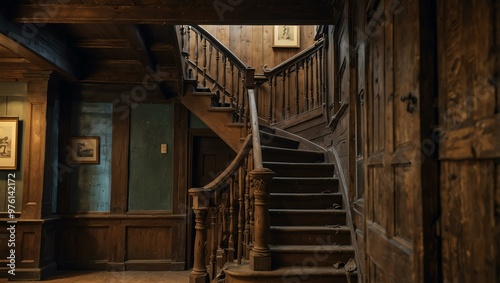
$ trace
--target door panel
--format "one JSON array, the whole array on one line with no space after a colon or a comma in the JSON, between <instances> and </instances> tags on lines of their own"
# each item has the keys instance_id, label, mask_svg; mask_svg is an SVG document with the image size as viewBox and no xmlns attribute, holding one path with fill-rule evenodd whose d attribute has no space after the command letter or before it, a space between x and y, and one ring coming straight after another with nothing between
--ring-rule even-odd
<instances>
[{"instance_id":1,"label":"door panel","mask_svg":"<svg viewBox=\"0 0 500 283\"><path fill-rule=\"evenodd\" d=\"M422 95L420 76L419 1L403 1L396 14L391 0L380 0L377 7L371 7L373 14L367 25L373 30L368 40L367 53L368 76L367 81L367 155L367 209L365 213L367 229L366 243L367 247L367 264L369 268L367 281L371 283L403 282L423 282L422 198L420 142L422 140L419 101L423 95L433 96L431 92ZM408 101L401 100L410 95L417 98L417 102L409 108Z\"/></svg>"}]
</instances>

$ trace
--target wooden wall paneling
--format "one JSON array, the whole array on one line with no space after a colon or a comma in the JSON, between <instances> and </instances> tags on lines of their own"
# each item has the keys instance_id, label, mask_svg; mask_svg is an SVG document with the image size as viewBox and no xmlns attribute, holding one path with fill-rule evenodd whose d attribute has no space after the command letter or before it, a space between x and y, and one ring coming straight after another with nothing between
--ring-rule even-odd
<instances>
[{"instance_id":1,"label":"wooden wall paneling","mask_svg":"<svg viewBox=\"0 0 500 283\"><path fill-rule=\"evenodd\" d=\"M179 165L174 167L173 192L173 214L185 215L185 224L181 227L177 227L174 231L179 242L171 242L174 252L178 259L182 259L187 265L181 267L184 268L189 266L192 251L190 243L190 235L187 231L187 227L193 227L191 221L191 217L190 200L187 194L189 182L188 178L189 176L188 160L189 156L189 140L188 136L189 120L189 111L181 103L174 103L174 148L176 148L174 155L174 163Z\"/></svg>"},{"instance_id":2,"label":"wooden wall paneling","mask_svg":"<svg viewBox=\"0 0 500 283\"><path fill-rule=\"evenodd\" d=\"M498 52L491 53L492 48L498 50L498 39L495 47L495 35L500 30L498 19L493 11L498 10L498 3L491 1L477 1L471 2L451 1L438 4L438 41L439 75L440 149L439 156L441 161L440 170L441 189L440 196L441 211L442 271L444 282L498 282L500 276L498 272L499 261L496 252L498 248L498 241L492 231L498 231L498 223L495 219L495 181L498 185L498 171L495 167L494 159L498 157L498 150L493 149L486 155L483 142L491 140L498 135L498 126L492 131L480 131L481 127L486 125L485 121L498 121L498 88L492 79L499 73L495 68L495 63L500 57ZM458 147L452 142L460 131L474 137L458 139L462 145ZM489 142L492 146L498 144L498 137L495 142ZM464 269L475 271L467 273ZM478 128L471 131L471 126Z\"/></svg>"},{"instance_id":3,"label":"wooden wall paneling","mask_svg":"<svg viewBox=\"0 0 500 283\"><path fill-rule=\"evenodd\" d=\"M130 105L122 105L126 109L124 113L113 111L112 123L113 125L112 138L113 142L112 149L112 169L111 184L110 213L125 213L127 210L129 170L129 161L130 119ZM113 231L112 233L117 233L117 231ZM120 229L116 227L112 229Z\"/></svg>"},{"instance_id":4,"label":"wooden wall paneling","mask_svg":"<svg viewBox=\"0 0 500 283\"><path fill-rule=\"evenodd\" d=\"M497 241L493 244L496 245L496 257L497 259L499 254L500 256L500 159L497 159L495 163L495 174L496 178L495 183L495 233L494 237ZM496 260L496 277L500 276L498 273L500 269L500 260Z\"/></svg>"},{"instance_id":5,"label":"wooden wall paneling","mask_svg":"<svg viewBox=\"0 0 500 283\"><path fill-rule=\"evenodd\" d=\"M443 242L442 253L443 274L445 282L497 282L498 276L496 268L498 260L495 255L495 251L493 247L495 243L494 234L495 229L494 208L494 165L492 161L471 161L441 161L441 185L441 206L443 213L441 225ZM471 266L475 272L470 275Z\"/></svg>"}]
</instances>

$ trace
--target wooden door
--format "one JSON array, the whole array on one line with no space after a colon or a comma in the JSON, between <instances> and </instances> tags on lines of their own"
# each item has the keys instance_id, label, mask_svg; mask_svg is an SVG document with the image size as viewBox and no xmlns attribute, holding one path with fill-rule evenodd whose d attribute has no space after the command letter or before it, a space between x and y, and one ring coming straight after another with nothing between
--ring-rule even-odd
<instances>
[{"instance_id":1,"label":"wooden door","mask_svg":"<svg viewBox=\"0 0 500 283\"><path fill-rule=\"evenodd\" d=\"M390 0L369 1L378 6L368 7L367 32L367 95L366 99L367 125L366 199L365 217L366 221L366 255L365 276L370 283L434 282L435 275L430 275L424 279L424 273L431 273L424 259L435 251L433 244L437 239L424 240L424 234L436 235L432 230L433 222L428 220L426 214L435 214L437 205L434 195L426 195L428 191L437 192L437 174L434 151L424 155L422 147L432 134L434 89L434 64L432 32L435 28L424 23L430 5L425 9L422 1L399 1L399 6Z\"/></svg>"},{"instance_id":2,"label":"wooden door","mask_svg":"<svg viewBox=\"0 0 500 283\"><path fill-rule=\"evenodd\" d=\"M192 187L200 187L208 184L223 172L230 163L235 158L235 152L223 141L219 137L213 136L198 136L193 138L193 164Z\"/></svg>"}]
</instances>

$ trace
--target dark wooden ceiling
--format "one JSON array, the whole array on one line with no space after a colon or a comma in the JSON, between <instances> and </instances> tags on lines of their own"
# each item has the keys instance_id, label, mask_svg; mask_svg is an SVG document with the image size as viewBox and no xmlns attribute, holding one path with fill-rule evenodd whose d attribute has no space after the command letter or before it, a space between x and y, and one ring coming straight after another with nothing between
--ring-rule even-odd
<instances>
[{"instance_id":1,"label":"dark wooden ceiling","mask_svg":"<svg viewBox=\"0 0 500 283\"><path fill-rule=\"evenodd\" d=\"M163 96L170 97L181 89L179 83L181 77L179 53L174 24L212 24L217 25L248 24L255 25L278 24L331 24L334 18L334 9L332 1L322 0L310 1L288 0L183 0L179 1L169 0L53 0L35 1L3 0L0 4L0 79L5 81L22 79L24 73L39 69L56 71L68 80L80 85L111 84L138 84L151 79L151 73L160 74L162 79L157 90Z\"/></svg>"}]
</instances>

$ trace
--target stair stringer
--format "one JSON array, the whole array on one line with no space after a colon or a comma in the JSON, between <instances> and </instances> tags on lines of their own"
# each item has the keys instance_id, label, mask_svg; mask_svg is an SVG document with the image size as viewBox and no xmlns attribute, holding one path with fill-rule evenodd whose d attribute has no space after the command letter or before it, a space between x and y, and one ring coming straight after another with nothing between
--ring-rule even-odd
<instances>
[{"instance_id":1,"label":"stair stringer","mask_svg":"<svg viewBox=\"0 0 500 283\"><path fill-rule=\"evenodd\" d=\"M216 94L209 92L198 92L190 90L187 90L186 94L179 98L182 104L199 118L216 134L236 152L238 152L242 144L242 137L247 136L242 132L244 131L242 126L235 125L233 122L234 111L219 111L221 107L212 107L212 97Z\"/></svg>"}]
</instances>

